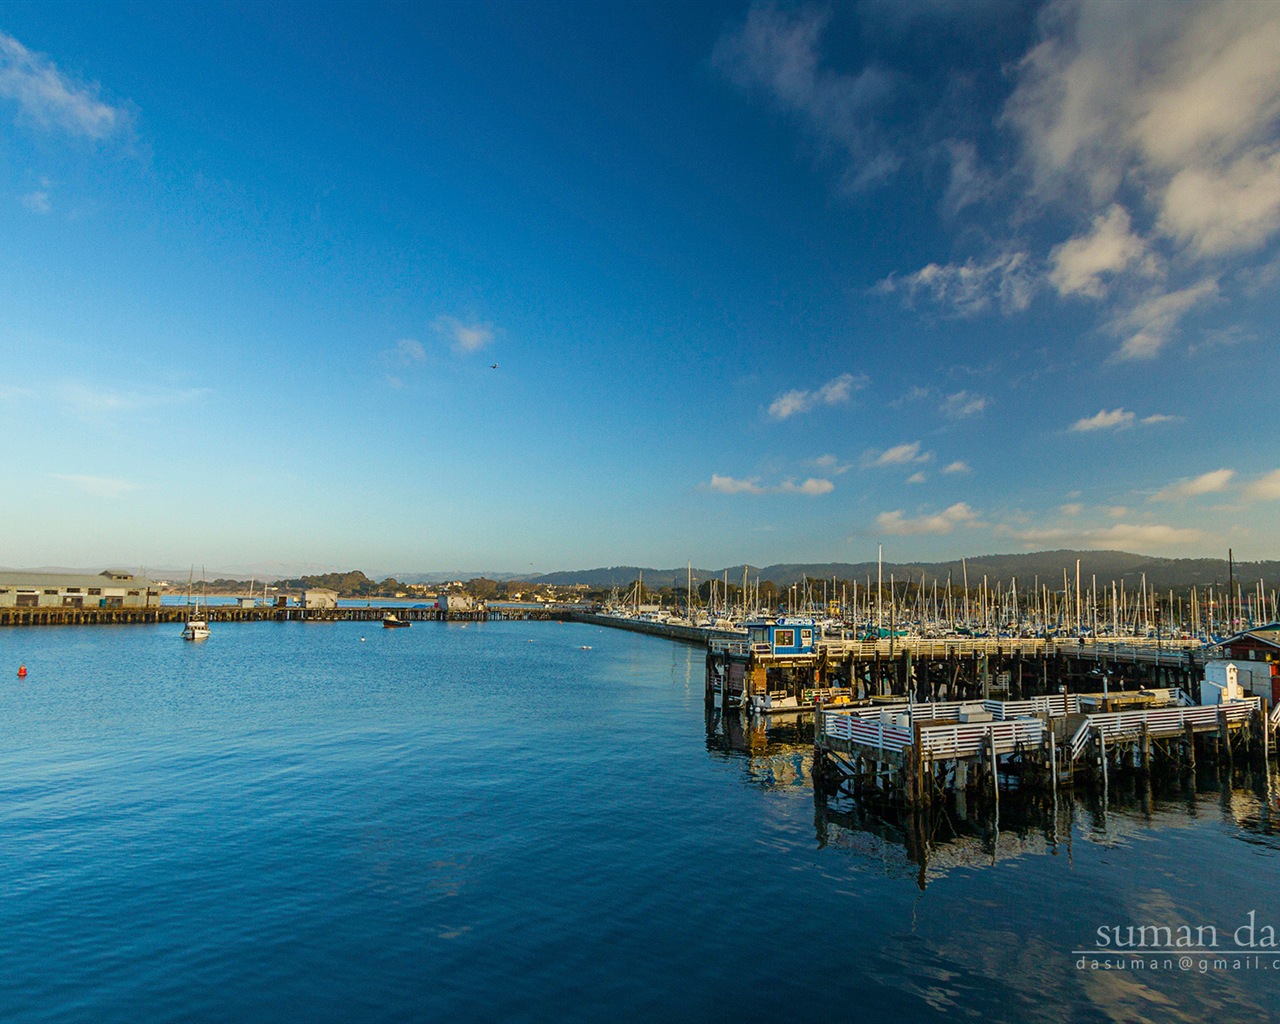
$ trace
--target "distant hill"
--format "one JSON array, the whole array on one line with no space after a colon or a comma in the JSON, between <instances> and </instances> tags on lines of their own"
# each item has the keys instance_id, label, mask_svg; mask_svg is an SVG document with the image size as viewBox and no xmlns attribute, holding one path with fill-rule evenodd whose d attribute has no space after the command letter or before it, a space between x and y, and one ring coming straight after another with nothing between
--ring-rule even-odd
<instances>
[{"instance_id":1,"label":"distant hill","mask_svg":"<svg viewBox=\"0 0 1280 1024\"><path fill-rule=\"evenodd\" d=\"M1037 576L1041 584L1060 587L1064 569L1074 582L1076 560L1080 561L1082 583L1096 577L1099 587L1123 580L1127 588L1139 584L1144 573L1149 587L1163 589L1226 583L1228 576L1227 559L1172 559L1115 551L1055 550L1012 554L989 554L941 562L884 562L883 570L886 583L891 575L899 582L909 579L945 580L949 576L958 585L967 571L970 587L980 585L984 574L990 584L1018 579L1019 589L1033 585ZM378 579L389 575L403 583L434 583L485 578L500 582L519 580L555 586L581 585L604 590L630 587L642 572L646 586L684 588L689 570L685 567L661 568L628 565L538 574L466 570L377 573ZM700 567L692 569L695 585L710 579L724 579L741 584L744 567L750 580L767 580L782 588L808 580L874 580L878 569L874 560L857 563L783 563L760 567L741 564L713 569ZM285 566L261 564L210 568L203 574L208 581L220 578L266 581L338 571L329 566L309 565L304 572L272 572ZM1247 589L1261 579L1271 588L1280 586L1280 561L1235 562L1235 579ZM184 584L191 569L139 567L148 577ZM106 566L74 569L49 567L8 571L48 571L96 574Z\"/></svg>"},{"instance_id":2,"label":"distant hill","mask_svg":"<svg viewBox=\"0 0 1280 1024\"><path fill-rule=\"evenodd\" d=\"M513 580L529 580L531 574L519 574L507 572L466 570L453 570L447 571L413 572L395 572L387 574L404 583L434 584L458 580L463 581L482 578L502 582Z\"/></svg>"},{"instance_id":3,"label":"distant hill","mask_svg":"<svg viewBox=\"0 0 1280 1024\"><path fill-rule=\"evenodd\" d=\"M981 583L984 574L990 584L1017 579L1021 585L1032 585L1037 576L1042 584L1052 587L1054 580L1061 581L1064 569L1074 584L1076 560L1080 560L1081 581L1096 577L1099 586L1124 580L1126 587L1140 583L1144 573L1149 587L1160 589L1227 582L1229 565L1226 559L1169 559L1117 551L1056 550L1013 554L992 554L941 562L884 562L883 571L886 583L891 575L899 581L920 578L922 572L928 580L951 578L958 585L967 571L970 587ZM617 566L613 567L550 573L531 578L531 582L555 585L585 584L594 588L624 587L634 583L641 571L647 587L685 586L687 567L667 568ZM874 580L877 575L876 561L856 563L785 563L761 567L747 566L749 579L770 580L778 586L788 586L807 579ZM1234 579L1247 588L1261 579L1273 587L1280 584L1280 561L1235 562ZM744 565L715 569L694 568L695 584L710 578L723 579L727 571L729 581L741 583Z\"/></svg>"}]
</instances>

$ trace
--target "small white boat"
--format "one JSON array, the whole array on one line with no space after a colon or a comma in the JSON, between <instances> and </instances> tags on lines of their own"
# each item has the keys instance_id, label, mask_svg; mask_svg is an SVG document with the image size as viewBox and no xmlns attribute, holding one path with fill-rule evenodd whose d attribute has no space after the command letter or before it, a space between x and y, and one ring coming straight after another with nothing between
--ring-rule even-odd
<instances>
[{"instance_id":1,"label":"small white boat","mask_svg":"<svg viewBox=\"0 0 1280 1024\"><path fill-rule=\"evenodd\" d=\"M201 603L198 597L192 605L193 572L189 579L188 588L186 620L182 634L182 639L188 641L199 641L207 639L210 635L207 618L201 614ZM202 568L202 596L204 591L203 566Z\"/></svg>"},{"instance_id":2,"label":"small white boat","mask_svg":"<svg viewBox=\"0 0 1280 1024\"><path fill-rule=\"evenodd\" d=\"M413 624L409 621L400 619L393 613L386 613L383 618L382 622L383 628L408 628Z\"/></svg>"}]
</instances>

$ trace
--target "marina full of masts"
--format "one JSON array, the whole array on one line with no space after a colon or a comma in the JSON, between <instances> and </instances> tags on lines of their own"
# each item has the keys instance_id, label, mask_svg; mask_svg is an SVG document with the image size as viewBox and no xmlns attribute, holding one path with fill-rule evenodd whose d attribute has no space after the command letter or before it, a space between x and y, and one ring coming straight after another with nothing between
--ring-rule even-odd
<instances>
[{"instance_id":1,"label":"marina full of masts","mask_svg":"<svg viewBox=\"0 0 1280 1024\"><path fill-rule=\"evenodd\" d=\"M962 577L897 579L893 574L857 581L806 578L797 584L762 592L760 579L709 579L705 598L693 590L692 579L669 606L648 602L642 576L625 592L615 591L603 611L619 618L720 631L745 631L745 623L782 615L814 618L826 639L944 638L1068 638L1104 640L1198 640L1208 644L1264 623L1280 621L1277 592L1260 581L1247 587L1236 582L1158 591L1148 585L1144 574L1138 583L1097 579L1077 563L1064 569L1061 577L1000 580Z\"/></svg>"}]
</instances>

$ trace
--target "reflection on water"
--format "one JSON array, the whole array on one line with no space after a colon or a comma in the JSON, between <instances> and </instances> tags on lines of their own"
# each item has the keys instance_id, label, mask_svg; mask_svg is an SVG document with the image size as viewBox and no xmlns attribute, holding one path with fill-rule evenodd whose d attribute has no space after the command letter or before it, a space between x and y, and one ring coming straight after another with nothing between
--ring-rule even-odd
<instances>
[{"instance_id":1,"label":"reflection on water","mask_svg":"<svg viewBox=\"0 0 1280 1024\"><path fill-rule=\"evenodd\" d=\"M1087 842L1104 847L1130 843L1159 830L1186 828L1200 820L1220 824L1238 841L1280 852L1280 767L1237 769L1228 779L1211 766L1201 766L1193 776L1173 781L1134 771L1114 775L1105 787L1064 787L1056 794L1004 790L997 805L968 807L962 792L917 810L877 799L874 790L856 796L842 788L834 794L821 793L812 784L814 716L804 713L756 716L707 708L707 749L739 760L746 786L766 791L808 790L813 800L816 847L844 851L892 877L913 878L920 888L958 868L981 868L1028 855L1062 857L1070 865L1073 842Z\"/></svg>"},{"instance_id":2,"label":"reflection on water","mask_svg":"<svg viewBox=\"0 0 1280 1024\"><path fill-rule=\"evenodd\" d=\"M815 911L828 925L823 945L855 980L857 1017L908 1020L969 1018L996 1021L1182 1021L1280 1019L1280 956L1221 958L1208 945L1179 956L1081 954L1096 947L1098 928L1216 928L1230 945L1238 927L1252 920L1280 927L1271 895L1280 876L1280 785L1275 766L1219 779L1210 768L1183 782L1155 784L1137 773L1114 774L1105 789L1065 788L1056 795L1002 791L998 807L968 808L954 799L919 813L841 792L833 797L815 792L811 779L812 727L805 719L744 721L735 712L723 718L713 709L706 718L708 751L739 766L743 786L766 802L812 802L814 847L831 895L853 903L843 919ZM863 995L878 989L890 992L893 1009L877 1011ZM827 972L829 992L842 991L836 968Z\"/></svg>"},{"instance_id":3,"label":"reflection on water","mask_svg":"<svg viewBox=\"0 0 1280 1024\"><path fill-rule=\"evenodd\" d=\"M1195 788L1147 791L1136 779L1115 773L1105 794L1082 790L1051 805L1004 794L996 815L954 805L921 820L851 799L814 796L809 718L703 720L702 652L652 637L578 624L494 622L369 631L359 624L256 623L222 628L204 645L183 644L173 626L0 631L0 665L26 663L30 676L0 687L0 949L0 1019L7 1024L142 1022L554 1021L558 1024L641 1021L1067 1021L1280 1019L1280 973L1109 974L1076 969L1074 954L1102 925L1207 923L1231 929L1255 910L1269 922L1278 867L1273 778L1197 779Z\"/></svg>"}]
</instances>

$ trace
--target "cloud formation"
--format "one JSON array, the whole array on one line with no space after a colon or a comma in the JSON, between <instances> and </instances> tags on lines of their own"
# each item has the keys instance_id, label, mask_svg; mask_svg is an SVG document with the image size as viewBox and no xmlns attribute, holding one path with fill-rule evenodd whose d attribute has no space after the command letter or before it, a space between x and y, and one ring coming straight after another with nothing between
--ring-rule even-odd
<instances>
[{"instance_id":1,"label":"cloud formation","mask_svg":"<svg viewBox=\"0 0 1280 1024\"><path fill-rule=\"evenodd\" d=\"M809 464L815 467L836 475L842 475L851 469L852 465L839 459L834 455L828 453L810 460Z\"/></svg>"},{"instance_id":2,"label":"cloud formation","mask_svg":"<svg viewBox=\"0 0 1280 1024\"><path fill-rule=\"evenodd\" d=\"M761 484L759 477L741 479L730 476L713 473L710 482L704 485L704 489L724 494L744 494L759 495L771 493L782 494L796 494L810 496L819 496L827 494L834 490L834 484L829 480L821 478L809 478L798 482L793 478L788 478L775 485L767 486Z\"/></svg>"},{"instance_id":3,"label":"cloud formation","mask_svg":"<svg viewBox=\"0 0 1280 1024\"><path fill-rule=\"evenodd\" d=\"M43 130L56 130L72 135L100 141L123 130L129 121L125 110L100 100L98 86L78 83L58 70L55 64L43 55L27 50L16 38L0 32L0 99L13 101L18 107L20 119Z\"/></svg>"},{"instance_id":4,"label":"cloud formation","mask_svg":"<svg viewBox=\"0 0 1280 1024\"><path fill-rule=\"evenodd\" d=\"M895 466L904 466L928 461L933 457L931 452L921 452L921 442L899 444L883 451L867 450L860 459L861 468L879 468Z\"/></svg>"},{"instance_id":5,"label":"cloud formation","mask_svg":"<svg viewBox=\"0 0 1280 1024\"><path fill-rule=\"evenodd\" d=\"M1054 0L1040 13L1040 38L1010 71L1014 86L993 126L1012 144L1012 158L999 174L983 168L972 140L945 139L953 177L944 205L955 213L982 199L1005 197L1008 214L1004 226L985 224L972 236L985 239L986 253L883 278L878 290L902 295L911 306L924 299L959 316L1022 312L1041 288L1048 287L1059 297L1105 302L1100 324L1117 339L1116 361L1150 360L1162 353L1190 316L1218 297L1228 261L1262 253L1280 231L1280 5L1249 0L1206 0L1172 5L1115 3L1108 0ZM1022 239L1039 236L1049 242L1046 256ZM1253 268L1233 267L1241 284Z\"/></svg>"},{"instance_id":6,"label":"cloud formation","mask_svg":"<svg viewBox=\"0 0 1280 1024\"><path fill-rule=\"evenodd\" d=\"M1074 432L1089 432L1098 430L1124 428L1132 425L1135 419L1135 414L1122 408L1111 410L1100 410L1096 415L1079 419L1069 429Z\"/></svg>"},{"instance_id":7,"label":"cloud formation","mask_svg":"<svg viewBox=\"0 0 1280 1024\"><path fill-rule=\"evenodd\" d=\"M794 415L808 412L819 406L840 404L848 401L852 391L865 387L870 380L865 376L843 373L815 390L791 390L781 395L772 402L768 408L769 417L779 420L784 420Z\"/></svg>"},{"instance_id":8,"label":"cloud formation","mask_svg":"<svg viewBox=\"0 0 1280 1024\"><path fill-rule=\"evenodd\" d=\"M482 349L491 343L495 336L495 329L491 323L473 323L469 324L454 317L442 315L435 320L434 329L448 340L452 349L458 354L468 354Z\"/></svg>"},{"instance_id":9,"label":"cloud formation","mask_svg":"<svg viewBox=\"0 0 1280 1024\"><path fill-rule=\"evenodd\" d=\"M1061 296L1077 294L1097 299L1106 295L1107 286L1103 278L1124 271L1146 257L1146 245L1131 229L1130 216L1120 204L1113 204L1107 212L1096 216L1089 234L1073 238L1053 248L1050 254L1049 279ZM1147 267L1154 270L1148 258Z\"/></svg>"},{"instance_id":10,"label":"cloud formation","mask_svg":"<svg viewBox=\"0 0 1280 1024\"><path fill-rule=\"evenodd\" d=\"M764 95L773 106L796 119L824 150L837 152L842 161L842 184L851 192L864 192L888 178L902 163L876 118L894 91L895 76L872 63L853 76L822 68L819 44L828 16L816 9L783 12L759 2L751 7L743 26L720 36L712 56L712 64L739 88Z\"/></svg>"},{"instance_id":11,"label":"cloud formation","mask_svg":"<svg viewBox=\"0 0 1280 1024\"><path fill-rule=\"evenodd\" d=\"M1253 481L1245 487L1245 492L1248 497L1259 500L1280 500L1280 469L1276 469Z\"/></svg>"},{"instance_id":12,"label":"cloud formation","mask_svg":"<svg viewBox=\"0 0 1280 1024\"><path fill-rule=\"evenodd\" d=\"M947 396L941 407L944 414L951 418L956 419L964 418L982 413L990 403L990 399L986 397L963 390Z\"/></svg>"},{"instance_id":13,"label":"cloud formation","mask_svg":"<svg viewBox=\"0 0 1280 1024\"><path fill-rule=\"evenodd\" d=\"M897 536L913 536L927 534L949 534L959 525L974 524L978 518L977 513L965 503L961 502L952 505L939 513L911 518L905 517L901 509L879 514L876 519L876 526L881 533Z\"/></svg>"},{"instance_id":14,"label":"cloud formation","mask_svg":"<svg viewBox=\"0 0 1280 1024\"><path fill-rule=\"evenodd\" d=\"M940 264L932 262L914 273L902 276L891 274L877 283L876 290L884 294L901 293L911 306L921 298L960 317L973 316L996 308L1005 313L1021 312L1029 306L1037 287L1037 280L1028 253L1021 251L1001 253L984 262L970 258L963 263Z\"/></svg>"},{"instance_id":15,"label":"cloud formation","mask_svg":"<svg viewBox=\"0 0 1280 1024\"><path fill-rule=\"evenodd\" d=\"M763 494L766 490L758 483L758 478L740 479L730 476L713 473L710 482L706 485L707 489L724 494Z\"/></svg>"},{"instance_id":16,"label":"cloud formation","mask_svg":"<svg viewBox=\"0 0 1280 1024\"><path fill-rule=\"evenodd\" d=\"M1150 501L1179 501L1207 494L1222 492L1226 489L1235 475L1235 470L1223 468L1192 478L1187 478L1168 485L1151 495Z\"/></svg>"},{"instance_id":17,"label":"cloud formation","mask_svg":"<svg viewBox=\"0 0 1280 1024\"><path fill-rule=\"evenodd\" d=\"M1137 301L1114 318L1110 325L1111 332L1125 339L1115 356L1119 360L1138 360L1152 358L1160 352L1181 320L1196 307L1217 297L1219 290L1217 278L1209 277L1185 288L1173 291L1157 291Z\"/></svg>"}]
</instances>

